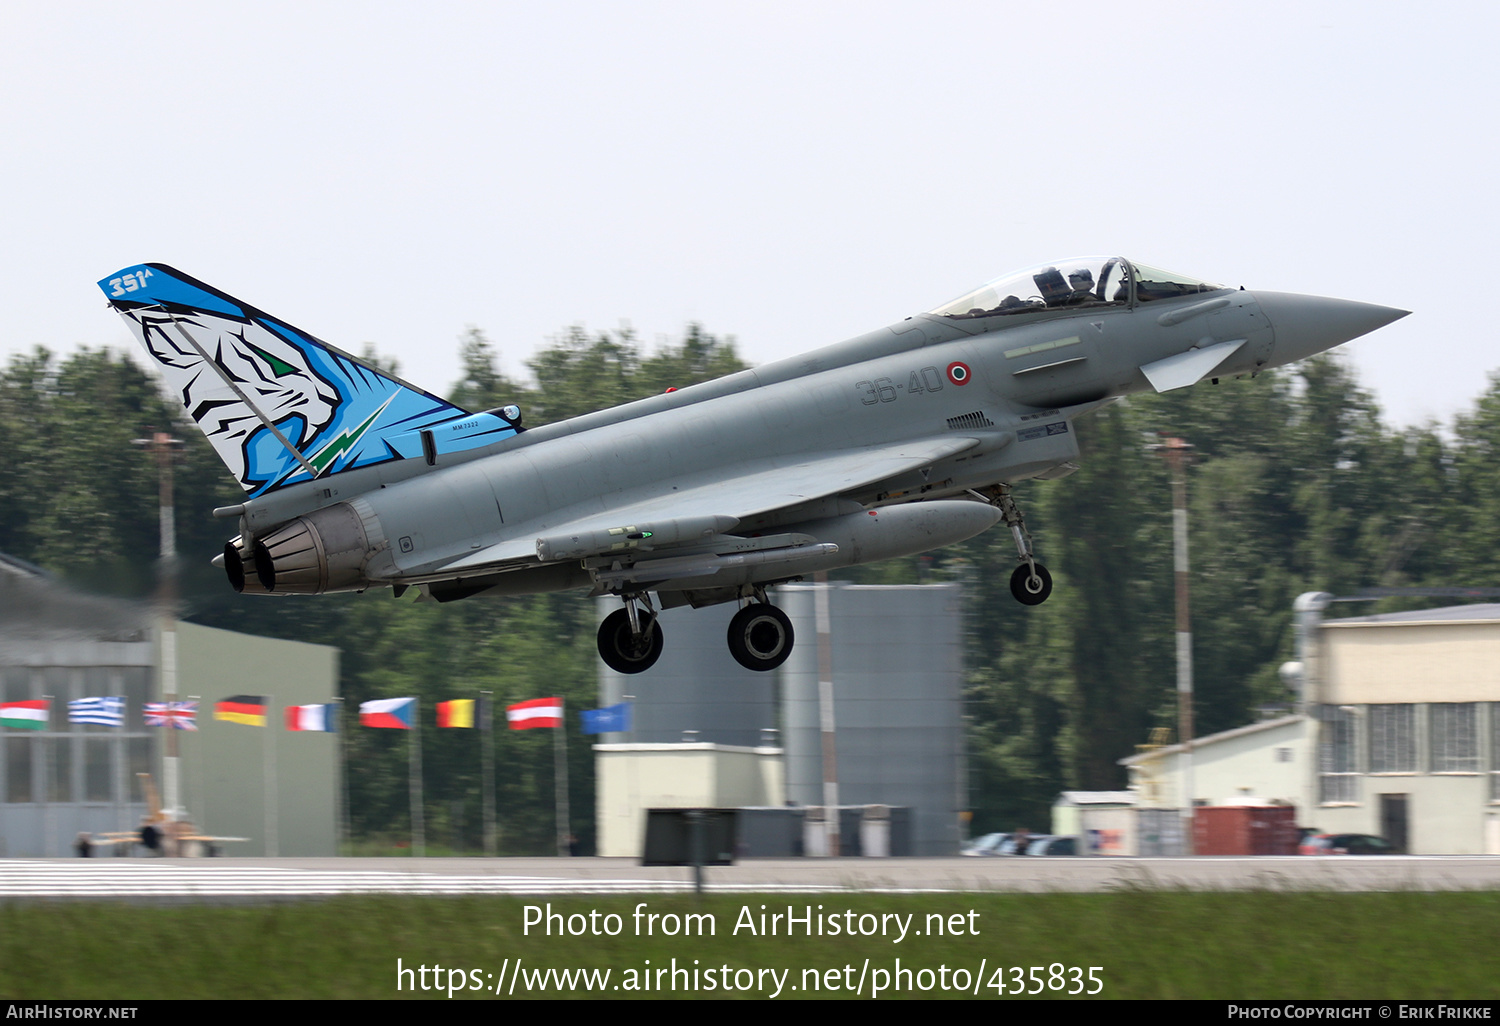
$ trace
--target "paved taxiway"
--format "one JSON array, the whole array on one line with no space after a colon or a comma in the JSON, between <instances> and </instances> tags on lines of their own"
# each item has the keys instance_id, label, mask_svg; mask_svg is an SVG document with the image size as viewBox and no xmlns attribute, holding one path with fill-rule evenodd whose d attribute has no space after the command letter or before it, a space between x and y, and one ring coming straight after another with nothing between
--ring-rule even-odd
<instances>
[{"instance_id":1,"label":"paved taxiway","mask_svg":"<svg viewBox=\"0 0 1500 1026\"><path fill-rule=\"evenodd\" d=\"M1236 890L1435 890L1500 889L1500 856L1369 856L1365 857L1041 858L758 859L704 870L706 889L719 892L1089 892L1128 889ZM692 869L642 866L631 860L594 858L420 859L390 858L170 859L0 860L0 900L24 898L235 899L312 897L364 893L533 895L684 892L692 889Z\"/></svg>"}]
</instances>

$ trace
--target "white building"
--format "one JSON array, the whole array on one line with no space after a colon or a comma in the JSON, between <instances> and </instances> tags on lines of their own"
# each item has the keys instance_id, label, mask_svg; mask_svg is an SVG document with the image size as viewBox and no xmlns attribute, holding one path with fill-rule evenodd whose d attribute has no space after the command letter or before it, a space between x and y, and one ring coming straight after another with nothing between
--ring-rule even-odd
<instances>
[{"instance_id":1,"label":"white building","mask_svg":"<svg viewBox=\"0 0 1500 1026\"><path fill-rule=\"evenodd\" d=\"M1191 792L1186 787L1185 745L1172 745L1124 759L1144 807L1180 807L1186 793L1195 805L1288 803L1297 807L1300 824L1325 832L1378 834L1413 854L1500 854L1500 604L1482 604L1330 620L1322 619L1331 596L1311 593L1298 600L1302 695L1298 714L1196 739L1191 746Z\"/></svg>"}]
</instances>

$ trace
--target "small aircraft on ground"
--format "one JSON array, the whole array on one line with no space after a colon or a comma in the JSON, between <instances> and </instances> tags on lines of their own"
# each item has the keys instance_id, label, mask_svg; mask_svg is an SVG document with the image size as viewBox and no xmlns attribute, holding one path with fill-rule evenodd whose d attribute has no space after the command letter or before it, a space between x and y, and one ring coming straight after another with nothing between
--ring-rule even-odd
<instances>
[{"instance_id":1,"label":"small aircraft on ground","mask_svg":"<svg viewBox=\"0 0 1500 1026\"><path fill-rule=\"evenodd\" d=\"M153 778L147 772L137 772L137 776L149 811L142 821L142 828L134 831L101 833L92 835L80 834L80 843L86 843L91 847L114 847L117 854L126 854L138 844L166 856L217 855L221 844L231 842L248 842L250 838L208 835L198 832L189 820L174 820L163 810ZM149 824L155 832L155 846L146 845L144 829Z\"/></svg>"},{"instance_id":2,"label":"small aircraft on ground","mask_svg":"<svg viewBox=\"0 0 1500 1026\"><path fill-rule=\"evenodd\" d=\"M214 511L240 528L216 560L238 592L274 595L413 588L438 601L586 588L624 600L598 629L599 654L617 672L638 673L655 663L664 646L656 609L740 602L727 639L733 658L752 670L771 670L788 658L794 639L790 619L767 600L767 588L822 570L912 554L965 540L1004 520L1014 539L1018 562L1009 584L1017 600L1034 606L1050 595L1051 577L1036 557L1010 488L1019 480L1061 478L1077 468L1076 419L1132 392L1169 390L1294 362L1385 326L1407 311L1328 298L1233 289L1111 256L1058 261L1002 277L933 310L815 352L573 419L527 429L517 406L469 413L165 265L138 264L98 282L248 495L244 502Z\"/></svg>"}]
</instances>

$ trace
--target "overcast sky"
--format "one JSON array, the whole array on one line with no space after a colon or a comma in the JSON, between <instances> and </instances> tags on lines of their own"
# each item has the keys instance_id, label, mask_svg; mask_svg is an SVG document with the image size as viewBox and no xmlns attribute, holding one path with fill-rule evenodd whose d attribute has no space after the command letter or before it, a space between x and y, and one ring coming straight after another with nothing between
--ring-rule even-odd
<instances>
[{"instance_id":1,"label":"overcast sky","mask_svg":"<svg viewBox=\"0 0 1500 1026\"><path fill-rule=\"evenodd\" d=\"M164 261L348 350L371 342L414 382L445 393L458 375L457 335L477 324L499 345L505 372L524 376L527 355L572 323L602 330L629 321L647 343L678 337L689 320L738 338L743 356L758 364L849 337L943 303L998 274L1067 255L1108 252L1231 285L1334 296L1413 309L1414 315L1346 348L1393 425L1443 421L1468 408L1500 361L1491 327L1497 290L1497 6L1487 4L1299 3L617 3L68 3L5 0L0 265L10 292L0 358L34 347L133 346L94 282L134 262Z\"/></svg>"}]
</instances>

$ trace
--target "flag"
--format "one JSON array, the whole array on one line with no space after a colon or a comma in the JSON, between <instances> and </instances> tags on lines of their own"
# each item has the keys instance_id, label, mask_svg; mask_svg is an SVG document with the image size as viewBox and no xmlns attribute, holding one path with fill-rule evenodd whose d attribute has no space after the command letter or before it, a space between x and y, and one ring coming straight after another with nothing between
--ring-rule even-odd
<instances>
[{"instance_id":1,"label":"flag","mask_svg":"<svg viewBox=\"0 0 1500 1026\"><path fill-rule=\"evenodd\" d=\"M119 695L106 697L91 697L73 700L68 703L70 722L115 727L123 727L125 699Z\"/></svg>"},{"instance_id":2,"label":"flag","mask_svg":"<svg viewBox=\"0 0 1500 1026\"><path fill-rule=\"evenodd\" d=\"M453 700L437 703L437 727L472 728L475 724L475 700Z\"/></svg>"},{"instance_id":3,"label":"flag","mask_svg":"<svg viewBox=\"0 0 1500 1026\"><path fill-rule=\"evenodd\" d=\"M631 728L631 705L628 701L595 710L581 711L582 734L596 734L608 732L628 732Z\"/></svg>"},{"instance_id":4,"label":"flag","mask_svg":"<svg viewBox=\"0 0 1500 1026\"><path fill-rule=\"evenodd\" d=\"M214 719L252 726L263 727L267 725L268 700L265 696L236 695L217 702L214 711Z\"/></svg>"},{"instance_id":5,"label":"flag","mask_svg":"<svg viewBox=\"0 0 1500 1026\"><path fill-rule=\"evenodd\" d=\"M559 727L563 725L563 700L558 697L529 700L507 707L507 717L511 729L518 730L545 727Z\"/></svg>"},{"instance_id":6,"label":"flag","mask_svg":"<svg viewBox=\"0 0 1500 1026\"><path fill-rule=\"evenodd\" d=\"M197 701L188 702L146 703L143 712L146 726L165 727L170 726L179 730L197 731L196 721Z\"/></svg>"},{"instance_id":7,"label":"flag","mask_svg":"<svg viewBox=\"0 0 1500 1026\"><path fill-rule=\"evenodd\" d=\"M25 701L0 703L0 726L12 729L25 730L44 730L48 727L49 709L49 700L29 700Z\"/></svg>"},{"instance_id":8,"label":"flag","mask_svg":"<svg viewBox=\"0 0 1500 1026\"><path fill-rule=\"evenodd\" d=\"M332 703L285 707L285 722L287 731L336 732L336 706Z\"/></svg>"},{"instance_id":9,"label":"flag","mask_svg":"<svg viewBox=\"0 0 1500 1026\"><path fill-rule=\"evenodd\" d=\"M375 700L360 703L360 721L363 726L382 728L411 729L413 724L415 697Z\"/></svg>"}]
</instances>

